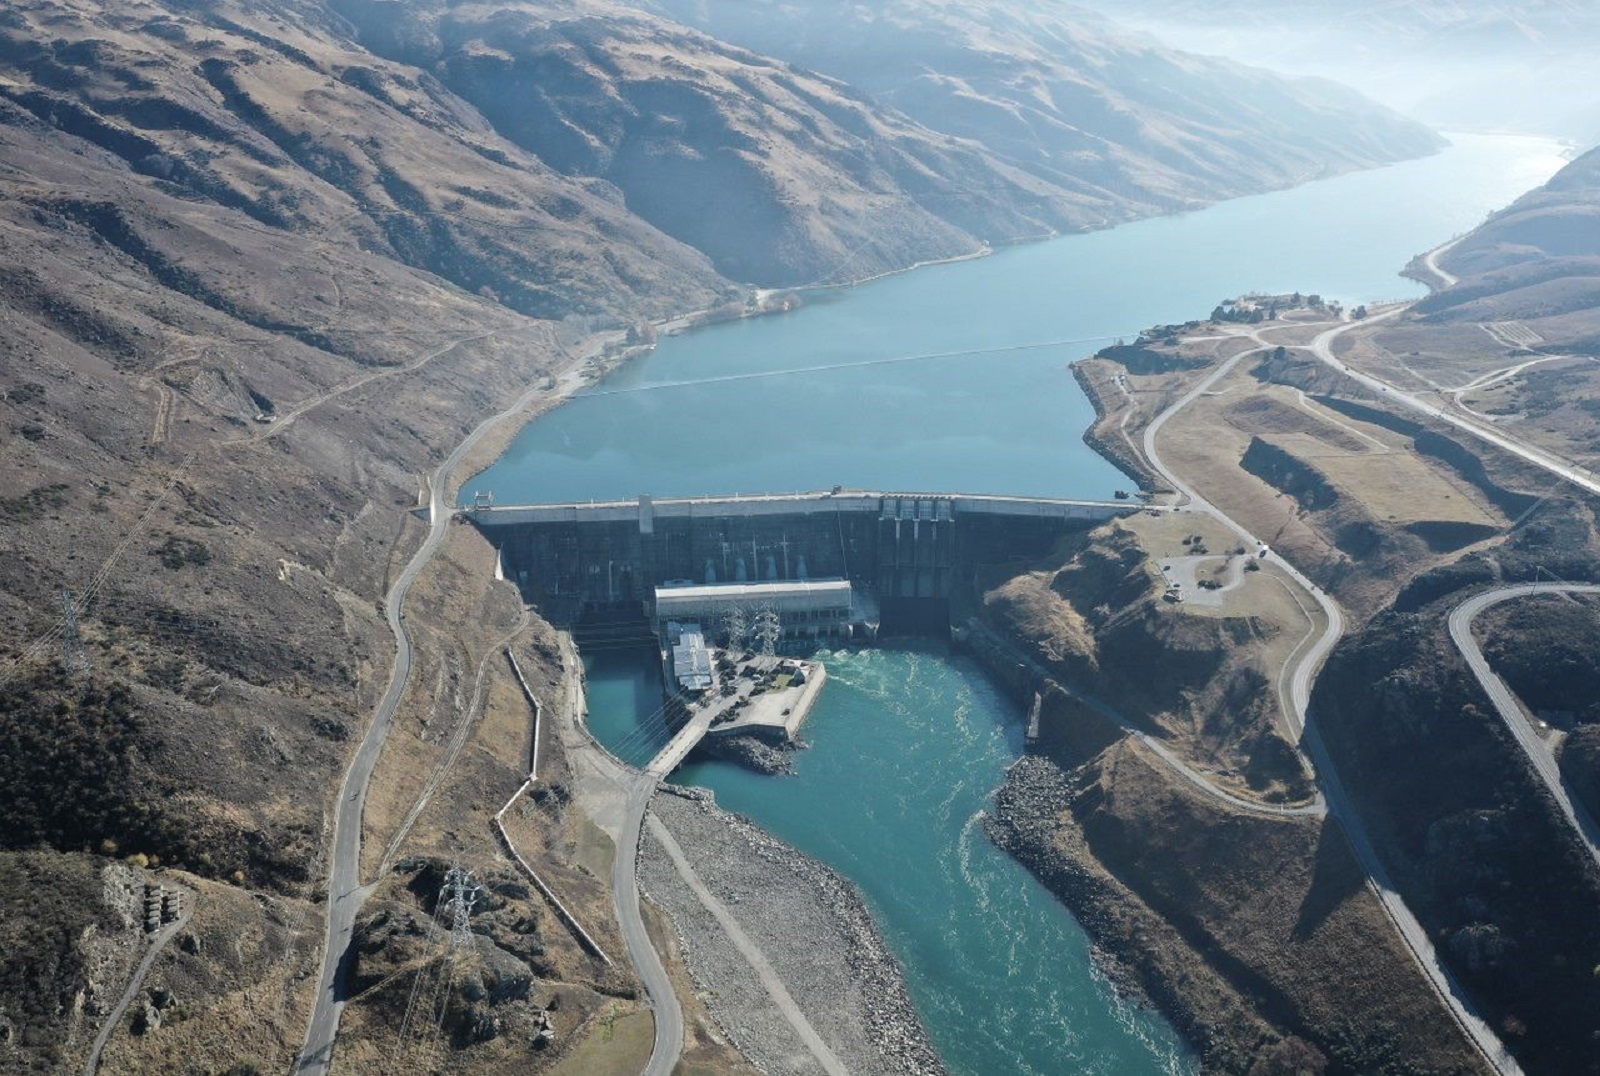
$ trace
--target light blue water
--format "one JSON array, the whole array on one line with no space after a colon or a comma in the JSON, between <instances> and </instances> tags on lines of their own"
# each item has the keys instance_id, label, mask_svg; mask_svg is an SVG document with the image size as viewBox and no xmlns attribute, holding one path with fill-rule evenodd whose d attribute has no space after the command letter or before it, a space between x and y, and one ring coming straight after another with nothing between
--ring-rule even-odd
<instances>
[{"instance_id":1,"label":"light blue water","mask_svg":"<svg viewBox=\"0 0 1600 1076\"><path fill-rule=\"evenodd\" d=\"M1250 291L1317 293L1354 302L1415 296L1422 288L1396 274L1411 257L1452 237L1547 178L1562 162L1554 142L1503 136L1457 136L1454 147L1432 158L1223 204L1203 211L1005 250L986 259L932 267L847 290L809 294L805 308L791 314L725 324L667 340L593 390L531 425L492 468L463 485L463 498L485 489L505 503L820 489L835 485L910 491L942 490L1103 497L1129 482L1080 440L1093 415L1066 366L1117 336L1131 337L1147 326L1205 316L1218 301Z\"/></svg>"},{"instance_id":2,"label":"light blue water","mask_svg":"<svg viewBox=\"0 0 1600 1076\"><path fill-rule=\"evenodd\" d=\"M1080 443L1091 412L1065 367L1100 341L1001 352L994 349L1134 334L1144 326L1202 316L1219 300L1249 291L1305 291L1358 303L1416 295L1421 288L1394 275L1411 256L1461 233L1559 168L1558 146L1544 140L1463 135L1439 157L1096 234L1071 237L815 297L796 314L715 327L663 342L657 351L530 427L496 465L465 488L494 490L500 502L791 490L843 484L877 488L1104 496L1127 480ZM1162 1073L1193 1064L1159 1017L1121 1004L1096 976L1082 929L1019 865L987 843L980 816L1021 747L1020 717L973 668L935 649L883 649L825 655L831 677L803 733L814 747L798 756L795 778L762 778L720 763L688 767L677 779L714 788L720 801L851 877L867 895L939 1050L956 1073ZM637 759L659 742L659 679L647 655L588 656L591 725L602 740Z\"/></svg>"}]
</instances>

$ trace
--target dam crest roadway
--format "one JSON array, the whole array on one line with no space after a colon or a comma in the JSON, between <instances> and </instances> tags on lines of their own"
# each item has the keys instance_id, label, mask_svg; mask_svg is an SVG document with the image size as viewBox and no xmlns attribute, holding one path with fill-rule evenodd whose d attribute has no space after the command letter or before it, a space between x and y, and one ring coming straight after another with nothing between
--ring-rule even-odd
<instances>
[{"instance_id":1,"label":"dam crest roadway","mask_svg":"<svg viewBox=\"0 0 1600 1076\"><path fill-rule=\"evenodd\" d=\"M905 506L947 504L952 511L1045 518L1099 520L1153 506L1129 499L1112 501L949 492L887 492L837 488L826 491L662 498L643 496L636 499L495 506L491 494L479 494L480 501L460 511L486 526L552 522L597 522L626 518L631 511L651 512L660 517L704 515L752 515L819 512L880 512L890 503L903 510Z\"/></svg>"}]
</instances>

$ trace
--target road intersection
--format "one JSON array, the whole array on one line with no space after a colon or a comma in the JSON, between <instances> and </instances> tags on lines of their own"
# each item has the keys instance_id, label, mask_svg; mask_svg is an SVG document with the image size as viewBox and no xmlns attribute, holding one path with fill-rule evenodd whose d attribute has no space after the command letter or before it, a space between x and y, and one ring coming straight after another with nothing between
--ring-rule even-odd
<instances>
[{"instance_id":1,"label":"road intersection","mask_svg":"<svg viewBox=\"0 0 1600 1076\"><path fill-rule=\"evenodd\" d=\"M1520 1074L1520 1067L1439 958L1426 931L1394 887L1340 781L1312 722L1310 699L1313 680L1346 628L1344 614L1336 602L1299 570L1270 549L1262 559L1284 573L1318 604L1326 626L1312 645L1293 657L1289 680L1290 711L1285 714L1321 786L1328 812L1338 819L1377 899L1435 990L1482 1057L1501 1076ZM1263 338L1268 329L1255 329L1244 335L1258 345L1232 356L1154 419L1144 430L1143 447L1147 461L1173 489L1183 510L1205 514L1238 536L1248 548L1264 548L1265 543L1201 495L1162 461L1156 441L1160 430L1176 415L1230 374L1244 360L1277 347ZM1343 322L1319 334L1312 346L1331 359L1333 341L1358 326L1398 315L1405 307L1397 307L1362 322Z\"/></svg>"}]
</instances>

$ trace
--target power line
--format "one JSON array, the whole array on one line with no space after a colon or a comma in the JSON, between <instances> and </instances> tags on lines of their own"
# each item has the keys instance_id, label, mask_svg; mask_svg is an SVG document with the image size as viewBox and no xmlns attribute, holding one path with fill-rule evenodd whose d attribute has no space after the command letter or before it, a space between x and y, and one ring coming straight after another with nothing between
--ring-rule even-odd
<instances>
[{"instance_id":1,"label":"power line","mask_svg":"<svg viewBox=\"0 0 1600 1076\"><path fill-rule=\"evenodd\" d=\"M61 595L64 614L62 633L62 665L69 675L76 676L87 674L90 669L90 663L84 649L79 629L75 596L71 590L62 590Z\"/></svg>"},{"instance_id":2,"label":"power line","mask_svg":"<svg viewBox=\"0 0 1600 1076\"><path fill-rule=\"evenodd\" d=\"M80 614L90 606L121 557L145 529L157 510L161 506L198 452L191 452L173 471L166 484L123 538L115 547L85 588L77 597L73 606L74 612ZM67 619L65 615L56 624L39 635L19 654L6 664L0 672L0 689L10 684L25 665L37 658L67 631Z\"/></svg>"},{"instance_id":3,"label":"power line","mask_svg":"<svg viewBox=\"0 0 1600 1076\"><path fill-rule=\"evenodd\" d=\"M635 739L632 743L620 744L611 749L612 754L630 767L639 768L659 751L661 745L671 739L667 734L670 727L660 723L649 735Z\"/></svg>"},{"instance_id":4,"label":"power line","mask_svg":"<svg viewBox=\"0 0 1600 1076\"><path fill-rule=\"evenodd\" d=\"M613 755L637 768L636 758L646 762L657 753L662 745L656 741L670 742L670 734L663 739L663 734L671 733L670 712L674 700L669 700L646 718L614 745L608 745Z\"/></svg>"},{"instance_id":5,"label":"power line","mask_svg":"<svg viewBox=\"0 0 1600 1076\"><path fill-rule=\"evenodd\" d=\"M412 1023L417 1001L428 971L435 966L430 962L425 962L418 970L410 993L397 1040L395 1060L399 1060ZM429 943L435 942L439 933L439 922L444 910L443 902L436 902L436 906L427 928L426 935ZM442 968L438 974L442 977L443 973Z\"/></svg>"}]
</instances>

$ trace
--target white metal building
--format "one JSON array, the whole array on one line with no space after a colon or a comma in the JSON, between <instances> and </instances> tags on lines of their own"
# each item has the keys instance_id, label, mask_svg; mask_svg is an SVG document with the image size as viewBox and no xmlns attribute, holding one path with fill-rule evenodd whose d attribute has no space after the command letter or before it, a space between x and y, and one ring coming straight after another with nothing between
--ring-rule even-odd
<instances>
[{"instance_id":1,"label":"white metal building","mask_svg":"<svg viewBox=\"0 0 1600 1076\"><path fill-rule=\"evenodd\" d=\"M720 624L731 607L739 606L752 615L768 608L777 613L787 637L808 637L846 634L852 621L853 591L848 579L776 582L678 585L661 586L655 589L655 615L658 623L669 621L698 621L711 625Z\"/></svg>"},{"instance_id":2,"label":"white metal building","mask_svg":"<svg viewBox=\"0 0 1600 1076\"><path fill-rule=\"evenodd\" d=\"M689 694L697 694L710 688L714 682L711 655L699 624L672 625L676 641L673 645L673 673L679 685Z\"/></svg>"}]
</instances>

